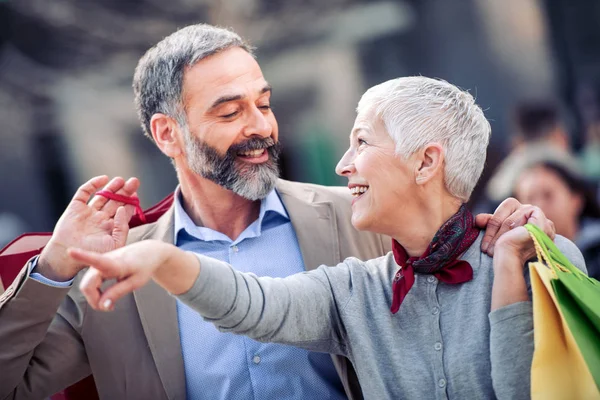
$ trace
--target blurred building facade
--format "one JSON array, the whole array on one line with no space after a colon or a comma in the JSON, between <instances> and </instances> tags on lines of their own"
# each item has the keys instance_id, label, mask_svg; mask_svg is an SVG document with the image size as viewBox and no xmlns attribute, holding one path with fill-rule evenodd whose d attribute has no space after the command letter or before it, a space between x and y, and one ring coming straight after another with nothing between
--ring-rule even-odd
<instances>
[{"instance_id":1,"label":"blurred building facade","mask_svg":"<svg viewBox=\"0 0 600 400\"><path fill-rule=\"evenodd\" d=\"M0 182L4 195L0 197L0 211L17 215L30 230L50 230L78 184L97 174L141 177L140 197L144 206L149 206L173 190L177 182L170 163L142 133L134 113L131 80L137 60L149 47L181 26L201 22L230 26L257 47L258 60L273 89L273 108L280 125L280 135L284 148L282 175L289 179L327 184L345 184L334 173L335 164L347 146L357 101L366 88L393 77L418 74L442 78L472 92L494 128L488 164L490 170L504 154L507 128L506 117L509 107L523 97L567 97L565 64L556 60L558 38L551 34L556 3L539 0L462 0L450 1L420 0L386 1L334 0L169 0L86 0L0 0L0 142Z\"/></svg>"}]
</instances>

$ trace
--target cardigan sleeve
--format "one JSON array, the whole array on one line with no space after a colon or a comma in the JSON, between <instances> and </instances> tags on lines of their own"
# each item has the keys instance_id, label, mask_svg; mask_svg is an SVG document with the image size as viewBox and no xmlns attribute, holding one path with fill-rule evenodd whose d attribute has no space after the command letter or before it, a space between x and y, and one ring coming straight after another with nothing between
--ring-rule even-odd
<instances>
[{"instance_id":1,"label":"cardigan sleeve","mask_svg":"<svg viewBox=\"0 0 600 400\"><path fill-rule=\"evenodd\" d=\"M284 278L258 277L251 273L244 273L234 270L229 264L197 254L201 264L201 272L191 289L177 298L197 311L208 321L213 323L220 331L246 335L258 341L288 344L314 351L345 355L344 335L339 310L346 303L346 299L337 298L334 293L332 280L341 281L349 274L348 265L342 263L333 268L322 266L315 270L300 273Z\"/></svg>"}]
</instances>

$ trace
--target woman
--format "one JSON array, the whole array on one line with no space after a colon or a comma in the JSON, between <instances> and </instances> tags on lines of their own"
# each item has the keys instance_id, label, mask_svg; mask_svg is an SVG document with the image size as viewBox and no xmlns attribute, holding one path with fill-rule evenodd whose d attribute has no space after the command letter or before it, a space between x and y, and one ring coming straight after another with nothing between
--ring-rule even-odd
<instances>
[{"instance_id":1,"label":"woman","mask_svg":"<svg viewBox=\"0 0 600 400\"><path fill-rule=\"evenodd\" d=\"M539 161L528 166L521 172L515 182L514 189L515 195L520 201L537 206L543 211L546 216L554 222L557 233L573 241L582 252L590 276L600 280L600 208L593 190L587 184L581 176L557 161Z\"/></svg>"},{"instance_id":2,"label":"woman","mask_svg":"<svg viewBox=\"0 0 600 400\"><path fill-rule=\"evenodd\" d=\"M71 256L93 266L81 281L81 289L94 309L110 310L116 300L152 279L217 325L221 330L243 334L258 340L290 344L312 350L343 355L353 361L365 398L453 398L529 398L529 371L533 352L532 309L522 266L535 252L524 227L511 230L498 240L493 259L480 251L481 234L473 226L473 215L464 207L483 169L491 127L470 95L443 81L417 77L395 79L369 89L361 99L349 149L337 165L337 173L348 178L348 186L354 198L352 220L354 227L393 236L393 251L384 257L364 262L351 257L334 268L325 267L281 279L239 273L223 262L186 252L162 243L146 241L103 255L72 249ZM575 246L559 237L556 244L577 264L583 265ZM530 223L543 225L545 216L533 206L526 216ZM118 282L103 293L99 290L104 279L117 278Z\"/></svg>"}]
</instances>

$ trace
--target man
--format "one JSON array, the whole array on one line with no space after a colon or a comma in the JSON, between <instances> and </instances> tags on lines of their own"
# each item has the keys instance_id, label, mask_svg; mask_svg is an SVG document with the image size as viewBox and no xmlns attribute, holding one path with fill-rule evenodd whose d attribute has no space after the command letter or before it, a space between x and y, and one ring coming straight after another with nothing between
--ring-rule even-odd
<instances>
[{"instance_id":1,"label":"man","mask_svg":"<svg viewBox=\"0 0 600 400\"><path fill-rule=\"evenodd\" d=\"M119 303L112 314L90 311L76 283L83 267L66 256L68 246L107 251L130 242L153 238L230 262L238 269L262 275L284 276L323 264L334 265L347 257L373 258L388 252L391 240L376 235L359 233L352 228L349 190L277 180L278 127L270 107L271 90L249 48L235 33L207 25L193 25L174 33L149 50L139 63L133 80L136 102L143 130L174 163L179 181L173 207L156 222L127 232L132 207L98 196L87 202L98 189L129 196L136 192L139 181L96 177L81 187L57 224L52 238L40 256L28 263L0 301L0 398L43 398L93 373L101 398L120 399L205 399L362 398L353 369L347 360L276 345L261 344L241 337L221 334L155 285L147 285ZM490 222L484 250L493 251L493 240L514 223L522 224L525 211L515 200L505 203ZM295 267L284 271L275 269L282 259ZM488 222L490 216L483 216L480 223Z\"/></svg>"}]
</instances>

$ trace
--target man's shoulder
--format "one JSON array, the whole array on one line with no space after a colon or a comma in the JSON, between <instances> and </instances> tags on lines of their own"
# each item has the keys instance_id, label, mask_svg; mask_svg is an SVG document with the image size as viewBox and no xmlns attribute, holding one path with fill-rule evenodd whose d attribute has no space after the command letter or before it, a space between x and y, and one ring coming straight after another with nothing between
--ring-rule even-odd
<instances>
[{"instance_id":1,"label":"man's shoulder","mask_svg":"<svg viewBox=\"0 0 600 400\"><path fill-rule=\"evenodd\" d=\"M308 193L314 196L313 201L320 202L327 201L349 205L351 201L352 197L349 190L345 187L341 186L327 186L316 184L291 181L280 179L278 182L277 187L278 191L299 197L303 197Z\"/></svg>"}]
</instances>

